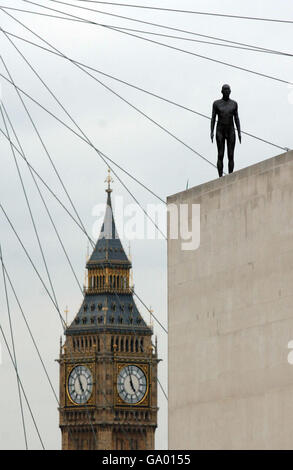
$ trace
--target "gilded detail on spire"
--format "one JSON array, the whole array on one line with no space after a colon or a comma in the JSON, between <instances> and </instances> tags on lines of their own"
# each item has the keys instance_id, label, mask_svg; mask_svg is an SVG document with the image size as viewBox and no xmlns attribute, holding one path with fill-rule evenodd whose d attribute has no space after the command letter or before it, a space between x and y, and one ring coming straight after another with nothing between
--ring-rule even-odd
<instances>
[{"instance_id":1,"label":"gilded detail on spire","mask_svg":"<svg viewBox=\"0 0 293 470\"><path fill-rule=\"evenodd\" d=\"M111 176L111 171L109 167L108 170L108 175L106 179L105 178L105 183L109 184L108 185L107 189L106 190L107 193L111 193L112 191L111 187L111 183L115 182L114 181Z\"/></svg>"}]
</instances>

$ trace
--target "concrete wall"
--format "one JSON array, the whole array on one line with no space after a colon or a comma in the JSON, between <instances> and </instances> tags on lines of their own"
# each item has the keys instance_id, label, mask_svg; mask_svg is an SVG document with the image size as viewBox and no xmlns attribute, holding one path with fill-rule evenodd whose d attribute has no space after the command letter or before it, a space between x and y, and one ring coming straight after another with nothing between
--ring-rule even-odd
<instances>
[{"instance_id":1,"label":"concrete wall","mask_svg":"<svg viewBox=\"0 0 293 470\"><path fill-rule=\"evenodd\" d=\"M293 449L293 366L288 363L288 342L293 339L293 150L234 173L169 197L168 203L201 204L201 240L199 249L192 251L180 251L181 240L168 240L169 359L169 449Z\"/></svg>"}]
</instances>

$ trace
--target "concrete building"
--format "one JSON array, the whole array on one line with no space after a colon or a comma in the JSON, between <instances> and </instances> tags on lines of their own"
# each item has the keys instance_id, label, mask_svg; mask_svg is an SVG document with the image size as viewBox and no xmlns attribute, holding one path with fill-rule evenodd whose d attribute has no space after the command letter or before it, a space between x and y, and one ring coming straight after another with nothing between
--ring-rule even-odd
<instances>
[{"instance_id":1,"label":"concrete building","mask_svg":"<svg viewBox=\"0 0 293 470\"><path fill-rule=\"evenodd\" d=\"M169 197L168 204L200 204L200 247L195 251L181 251L181 240L168 239L169 368L169 449L293 449L293 366L288 363L288 342L293 340L293 150L286 153Z\"/></svg>"}]
</instances>

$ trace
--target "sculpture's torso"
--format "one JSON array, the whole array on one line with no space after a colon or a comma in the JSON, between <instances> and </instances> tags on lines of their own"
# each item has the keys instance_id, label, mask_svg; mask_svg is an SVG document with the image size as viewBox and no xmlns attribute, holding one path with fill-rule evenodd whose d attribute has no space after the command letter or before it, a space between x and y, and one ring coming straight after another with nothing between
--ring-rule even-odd
<instances>
[{"instance_id":1,"label":"sculpture's torso","mask_svg":"<svg viewBox=\"0 0 293 470\"><path fill-rule=\"evenodd\" d=\"M216 100L214 103L214 108L218 117L218 122L217 126L223 127L226 128L234 128L233 117L235 113L237 110L237 102L233 100L229 99L228 100L220 99L221 100Z\"/></svg>"}]
</instances>

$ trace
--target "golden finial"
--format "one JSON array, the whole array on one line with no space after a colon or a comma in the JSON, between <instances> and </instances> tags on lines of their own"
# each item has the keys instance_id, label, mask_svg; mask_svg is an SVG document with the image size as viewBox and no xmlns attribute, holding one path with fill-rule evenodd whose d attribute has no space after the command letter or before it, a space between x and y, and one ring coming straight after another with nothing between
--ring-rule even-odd
<instances>
[{"instance_id":1,"label":"golden finial","mask_svg":"<svg viewBox=\"0 0 293 470\"><path fill-rule=\"evenodd\" d=\"M89 288L89 282L87 282L88 280L88 274L87 269L85 269L84 276L84 292L88 286ZM89 242L87 243L86 258L86 265L89 259Z\"/></svg>"},{"instance_id":2,"label":"golden finial","mask_svg":"<svg viewBox=\"0 0 293 470\"><path fill-rule=\"evenodd\" d=\"M105 180L106 183L108 183L108 189L107 187L106 192L111 193L109 192L113 192L112 191L110 184L114 182L111 176L111 171L109 167L108 169L108 175L106 179Z\"/></svg>"},{"instance_id":3,"label":"golden finial","mask_svg":"<svg viewBox=\"0 0 293 470\"><path fill-rule=\"evenodd\" d=\"M133 289L134 289L133 273L133 269L131 267L130 272L130 288ZM130 240L129 242L129 257L128 257L130 262L132 263L132 259L131 248Z\"/></svg>"},{"instance_id":4,"label":"golden finial","mask_svg":"<svg viewBox=\"0 0 293 470\"><path fill-rule=\"evenodd\" d=\"M67 328L68 322L68 314L69 312L68 307L67 305L65 311L64 309L65 317L65 322Z\"/></svg>"}]
</instances>

